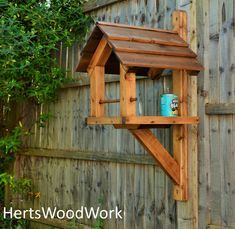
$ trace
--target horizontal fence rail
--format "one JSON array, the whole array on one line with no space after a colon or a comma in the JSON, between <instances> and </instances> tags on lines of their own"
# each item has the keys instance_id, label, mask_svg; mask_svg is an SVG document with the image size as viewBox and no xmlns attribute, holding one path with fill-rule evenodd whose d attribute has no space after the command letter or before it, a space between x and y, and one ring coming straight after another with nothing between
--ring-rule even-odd
<instances>
[{"instance_id":1,"label":"horizontal fence rail","mask_svg":"<svg viewBox=\"0 0 235 229\"><path fill-rule=\"evenodd\" d=\"M33 149L25 149L19 152L19 154L24 155L30 156L47 157L61 158L72 159L82 160L99 161L107 162L122 163L133 164L152 165L156 165L156 163L152 157L150 156L146 154L147 155L126 154L115 153L93 152L78 151L70 150L66 150L44 149L35 149L31 148Z\"/></svg>"},{"instance_id":2,"label":"horizontal fence rail","mask_svg":"<svg viewBox=\"0 0 235 229\"><path fill-rule=\"evenodd\" d=\"M235 114L235 103L225 103L209 104L210 103L206 104L206 114L211 115L230 115Z\"/></svg>"}]
</instances>

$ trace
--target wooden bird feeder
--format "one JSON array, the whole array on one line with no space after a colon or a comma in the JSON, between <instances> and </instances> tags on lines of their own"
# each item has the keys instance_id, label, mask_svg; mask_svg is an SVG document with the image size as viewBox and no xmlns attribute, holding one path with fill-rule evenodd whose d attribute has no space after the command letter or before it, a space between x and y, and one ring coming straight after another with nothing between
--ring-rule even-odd
<instances>
[{"instance_id":1,"label":"wooden bird feeder","mask_svg":"<svg viewBox=\"0 0 235 229\"><path fill-rule=\"evenodd\" d=\"M187 16L185 12L181 11L175 11L173 15L173 31L109 23L98 22L95 27L83 51L78 65L76 70L80 72L88 72L90 79L90 97L91 111L90 115L87 119L87 124L107 124L114 125L115 128L127 128L135 137L154 158L169 176L175 184L173 193L176 200L188 200L187 156L188 152L187 147L188 141L187 124L196 124L200 121L198 117L189 117L187 105L187 92L188 88L187 79L190 74L198 74L203 68L196 58L196 54L190 49L187 43ZM164 69L173 69L173 93L179 96L179 116L175 117L149 116L136 116L136 75L148 76L152 79L158 78L158 74ZM173 125L173 156L169 153L153 134L150 129L164 126L165 125ZM112 74L120 74L120 99L111 100L105 97L105 73ZM105 116L105 105L108 103L116 103L120 101L120 116L116 117L109 117Z\"/></svg>"}]
</instances>

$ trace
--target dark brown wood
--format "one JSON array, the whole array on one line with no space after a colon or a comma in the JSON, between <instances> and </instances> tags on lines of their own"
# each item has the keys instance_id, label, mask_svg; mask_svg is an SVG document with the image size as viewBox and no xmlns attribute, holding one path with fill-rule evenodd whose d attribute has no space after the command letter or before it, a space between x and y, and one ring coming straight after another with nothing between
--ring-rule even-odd
<instances>
[{"instance_id":1,"label":"dark brown wood","mask_svg":"<svg viewBox=\"0 0 235 229\"><path fill-rule=\"evenodd\" d=\"M196 59L192 58L180 57L170 56L166 56L138 53L137 53L116 52L116 53L118 57L124 65L134 67L141 67L158 68L166 69L164 68L176 69L180 69L199 71L203 70L202 66L198 63Z\"/></svg>"},{"instance_id":2,"label":"dark brown wood","mask_svg":"<svg viewBox=\"0 0 235 229\"><path fill-rule=\"evenodd\" d=\"M184 47L188 47L188 45L184 43L179 43L172 41L171 42L166 40L163 39L165 38L159 39L161 38L155 38L147 37L133 36L119 35L114 35L110 34L112 35L107 35L108 39L111 40L127 41L132 42L138 42L146 44L150 43L163 45L168 46L175 46Z\"/></svg>"},{"instance_id":3,"label":"dark brown wood","mask_svg":"<svg viewBox=\"0 0 235 229\"><path fill-rule=\"evenodd\" d=\"M119 103L120 101L120 99L109 99L105 100L100 100L99 102L100 104L111 103Z\"/></svg>"},{"instance_id":4,"label":"dark brown wood","mask_svg":"<svg viewBox=\"0 0 235 229\"><path fill-rule=\"evenodd\" d=\"M159 69L159 73L164 69L185 69L191 74L198 74L198 72L204 69L196 59L196 54L189 48L187 43L180 37L176 31L172 32L172 31L152 29L146 28L109 23L101 23L99 22L93 31L82 53L83 53L77 68L76 70L83 72L88 68L89 62L92 68L95 65L103 65L96 61L98 59L93 56L99 57L104 64L107 60L105 67L105 72L109 74L120 74L119 64L126 65L137 75L147 76L150 75L150 78L155 79L159 75L155 73L155 69ZM104 46L105 43L101 41L106 39L108 45ZM104 54L104 59L100 54L100 53ZM95 64L91 64L93 61ZM104 49L105 46L106 52Z\"/></svg>"},{"instance_id":5,"label":"dark brown wood","mask_svg":"<svg viewBox=\"0 0 235 229\"><path fill-rule=\"evenodd\" d=\"M165 70L164 69L152 68L150 68L148 72L148 77L153 80L158 79L161 77L161 73Z\"/></svg>"},{"instance_id":6,"label":"dark brown wood","mask_svg":"<svg viewBox=\"0 0 235 229\"><path fill-rule=\"evenodd\" d=\"M190 49L186 47L171 46L158 44L150 43L143 43L132 41L114 40L110 40L110 42L115 50L118 51L124 52L139 53L143 53L160 55L173 56L192 57L196 57L197 55Z\"/></svg>"},{"instance_id":7,"label":"dark brown wood","mask_svg":"<svg viewBox=\"0 0 235 229\"><path fill-rule=\"evenodd\" d=\"M153 31L145 30L144 32L138 28L136 29L125 27L114 27L106 25L96 24L107 37L110 40L124 40L135 41L145 43L154 43L168 45L185 47L189 47L187 43L183 41L184 40L177 35L179 34L173 33L166 33L159 31Z\"/></svg>"},{"instance_id":8,"label":"dark brown wood","mask_svg":"<svg viewBox=\"0 0 235 229\"><path fill-rule=\"evenodd\" d=\"M93 72L94 67L99 66L104 66L106 63L108 59L111 54L112 50L109 45L106 38L103 36L92 57L90 61L88 66L87 71L91 76L92 70Z\"/></svg>"},{"instance_id":9,"label":"dark brown wood","mask_svg":"<svg viewBox=\"0 0 235 229\"><path fill-rule=\"evenodd\" d=\"M108 99L104 100L100 100L99 102L100 104L111 103L119 103L120 101L120 99ZM131 102L137 101L137 98L132 98L131 96L130 101Z\"/></svg>"},{"instance_id":10,"label":"dark brown wood","mask_svg":"<svg viewBox=\"0 0 235 229\"><path fill-rule=\"evenodd\" d=\"M131 97L130 100L130 102L134 102L138 100L137 99L135 96L135 98Z\"/></svg>"}]
</instances>

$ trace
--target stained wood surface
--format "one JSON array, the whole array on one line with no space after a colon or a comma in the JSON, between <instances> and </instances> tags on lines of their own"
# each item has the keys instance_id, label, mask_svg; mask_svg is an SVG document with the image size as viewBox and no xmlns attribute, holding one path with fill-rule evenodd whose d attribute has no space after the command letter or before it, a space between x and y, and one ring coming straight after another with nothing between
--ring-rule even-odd
<instances>
[{"instance_id":1,"label":"stained wood surface","mask_svg":"<svg viewBox=\"0 0 235 229\"><path fill-rule=\"evenodd\" d=\"M131 125L129 124L136 125L141 125L139 124L148 125L154 125L154 124L158 125L177 124L181 125L182 124L195 124L199 122L199 118L197 117L189 117L185 116L179 117L173 117L153 116L124 116L122 117L97 117L99 118L92 117L88 117L87 119L87 123L90 124L102 124L106 125L113 124L121 124L126 125L124 124Z\"/></svg>"},{"instance_id":2,"label":"stained wood surface","mask_svg":"<svg viewBox=\"0 0 235 229\"><path fill-rule=\"evenodd\" d=\"M183 69L191 71L199 71L203 70L202 66L194 59L190 58L171 56L160 56L153 55L151 54L147 55L143 53L135 53L123 52L117 51L116 53L122 64L129 66L137 67L162 68L179 69Z\"/></svg>"},{"instance_id":3,"label":"stained wood surface","mask_svg":"<svg viewBox=\"0 0 235 229\"><path fill-rule=\"evenodd\" d=\"M136 98L136 74L134 73L127 73L127 72L124 67L120 63L120 116L128 116L132 115L132 116L136 115L136 101L133 101L134 98Z\"/></svg>"},{"instance_id":4,"label":"stained wood surface","mask_svg":"<svg viewBox=\"0 0 235 229\"><path fill-rule=\"evenodd\" d=\"M180 167L180 181L179 185L174 186L174 197L176 200L180 200L184 201L188 200L188 168L188 129L187 125L183 125L179 126L173 126L173 149L174 157ZM173 92L178 96L179 104L178 108L179 110L179 115L186 116L188 115L188 98L187 100L188 92L188 75L186 71L182 70L174 70L172 76L173 88ZM188 24L187 13L183 11L175 11L172 18L173 22L173 30L178 32L182 39L187 40L187 32Z\"/></svg>"},{"instance_id":5,"label":"stained wood surface","mask_svg":"<svg viewBox=\"0 0 235 229\"><path fill-rule=\"evenodd\" d=\"M168 45L177 46L188 47L187 43L186 43L175 33L170 33L162 31L154 30L156 31L150 30L144 30L133 27L128 27L122 26L124 27L119 27L115 26L115 27L103 24L97 24L98 26L110 40L122 40L137 41L145 43L154 43Z\"/></svg>"},{"instance_id":6,"label":"stained wood surface","mask_svg":"<svg viewBox=\"0 0 235 229\"><path fill-rule=\"evenodd\" d=\"M102 52L109 54L109 55L104 54L107 58L111 53L110 46L113 51L112 55L107 60L105 57L106 65L106 72L113 74L119 74L120 70L116 67L120 63L132 67L131 71L139 74L139 70L135 67L140 67L145 68L142 72L143 75L148 75L148 68L163 69L167 68L178 69L184 69L196 72L204 69L196 59L196 54L192 52L188 46L187 42L180 37L176 31L162 30L120 24L97 22L83 50L81 58L75 71L83 72L90 68L87 66L94 61L94 56L98 57ZM104 41L107 41L110 47L107 46L106 52L104 52Z\"/></svg>"},{"instance_id":7,"label":"stained wood surface","mask_svg":"<svg viewBox=\"0 0 235 229\"><path fill-rule=\"evenodd\" d=\"M130 130L130 131L137 139L142 145L153 157L159 164L169 176L176 184L180 184L180 171L179 173L180 168L179 165L167 151L149 129L144 129L140 130Z\"/></svg>"},{"instance_id":8,"label":"stained wood surface","mask_svg":"<svg viewBox=\"0 0 235 229\"><path fill-rule=\"evenodd\" d=\"M96 49L89 63L89 65L87 71L88 72L91 74L94 68L94 67L99 66L105 66L106 63L112 51L108 44L107 40L104 36L99 43L99 44Z\"/></svg>"},{"instance_id":9,"label":"stained wood surface","mask_svg":"<svg viewBox=\"0 0 235 229\"><path fill-rule=\"evenodd\" d=\"M105 108L104 104L101 104L100 101L105 99L105 84L104 67L102 66L95 66L91 71L89 74L90 74L90 104L91 108L90 109L90 115L95 117L99 117L104 116L105 112Z\"/></svg>"},{"instance_id":10,"label":"stained wood surface","mask_svg":"<svg viewBox=\"0 0 235 229\"><path fill-rule=\"evenodd\" d=\"M116 40L112 40L112 44L115 50L118 51L122 52L141 53L153 54L162 55L176 56L191 57L196 57L196 54L191 51L190 49L186 48L179 47L175 46L164 46L164 45L149 43L151 44L145 44L138 42L130 41Z\"/></svg>"}]
</instances>

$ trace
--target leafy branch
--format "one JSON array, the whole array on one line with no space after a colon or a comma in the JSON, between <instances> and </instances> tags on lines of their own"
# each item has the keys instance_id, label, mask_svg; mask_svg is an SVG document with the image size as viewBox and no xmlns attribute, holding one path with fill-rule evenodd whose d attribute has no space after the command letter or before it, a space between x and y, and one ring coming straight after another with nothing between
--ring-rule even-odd
<instances>
[{"instance_id":1,"label":"leafy branch","mask_svg":"<svg viewBox=\"0 0 235 229\"><path fill-rule=\"evenodd\" d=\"M11 187L13 191L22 192L28 189L30 183L27 179L19 180L6 173L8 165L14 160L15 154L19 149L22 143L22 138L26 133L19 119L14 125L9 125L10 113L14 112L14 104L19 102L30 101L36 104L42 104L50 102L55 99L57 90L65 80L65 69L62 69L57 60L57 56L61 42L69 47L76 42L80 44L83 40L90 26L93 21L91 17L83 14L82 6L83 0L18 0L0 0L0 160L0 205L3 206L4 194L4 187L7 185ZM46 122L53 114L42 114L37 122L39 127L44 127ZM2 220L0 214L0 224L5 225ZM11 228L8 224L7 228Z\"/></svg>"}]
</instances>

